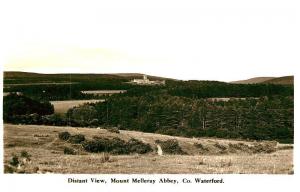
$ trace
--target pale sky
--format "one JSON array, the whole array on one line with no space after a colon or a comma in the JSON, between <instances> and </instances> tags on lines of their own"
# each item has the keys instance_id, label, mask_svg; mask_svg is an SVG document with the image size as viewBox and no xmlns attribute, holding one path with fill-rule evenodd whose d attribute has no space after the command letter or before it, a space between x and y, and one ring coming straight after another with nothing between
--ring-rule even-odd
<instances>
[{"instance_id":1,"label":"pale sky","mask_svg":"<svg viewBox=\"0 0 300 192\"><path fill-rule=\"evenodd\" d=\"M53 0L45 1L22 0L18 1L10 0L1 3L0 9L2 48L4 70L40 72L45 73L131 73L135 72L180 79L218 80L225 81L239 80L259 76L273 76L294 75L296 68L300 63L299 55L300 51L300 18L299 1L287 0L253 0L249 1L239 0L206 0L190 1L186 0L156 1L127 0L115 1L88 0L76 1Z\"/></svg>"}]
</instances>

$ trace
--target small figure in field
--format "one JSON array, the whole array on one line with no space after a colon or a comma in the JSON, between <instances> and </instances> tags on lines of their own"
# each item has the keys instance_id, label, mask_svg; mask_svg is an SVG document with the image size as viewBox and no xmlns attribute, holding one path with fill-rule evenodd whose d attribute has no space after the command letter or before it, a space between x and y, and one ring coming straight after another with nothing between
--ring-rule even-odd
<instances>
[{"instance_id":1,"label":"small figure in field","mask_svg":"<svg viewBox=\"0 0 300 192\"><path fill-rule=\"evenodd\" d=\"M163 154L163 152L160 145L157 145L157 154L160 156L164 155Z\"/></svg>"}]
</instances>

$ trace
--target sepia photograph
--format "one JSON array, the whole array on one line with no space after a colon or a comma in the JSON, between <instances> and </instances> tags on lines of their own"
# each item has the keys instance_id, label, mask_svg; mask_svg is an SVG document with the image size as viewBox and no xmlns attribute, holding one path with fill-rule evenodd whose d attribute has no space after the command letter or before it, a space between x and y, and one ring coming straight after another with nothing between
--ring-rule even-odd
<instances>
[{"instance_id":1,"label":"sepia photograph","mask_svg":"<svg viewBox=\"0 0 300 192\"><path fill-rule=\"evenodd\" d=\"M4 173L110 173L143 174L162 173L204 173L293 174L294 102L293 76L275 77L258 77L245 80L230 82L198 80L184 80L130 73L108 74L48 74L4 71L3 117L4 121Z\"/></svg>"},{"instance_id":2,"label":"sepia photograph","mask_svg":"<svg viewBox=\"0 0 300 192\"><path fill-rule=\"evenodd\" d=\"M14 191L26 190L39 191L41 186L51 190L79 191L83 190L110 191L127 190L133 192L151 184L157 189L164 191L185 191L189 185L192 191L215 189L235 191L244 187L246 191L261 190L288 190L284 186L295 187L298 164L297 157L297 111L297 84L300 47L300 27L299 3L295 1L269 0L252 1L222 0L207 1L131 0L122 1L82 0L69 1L65 0L13 0L0 3L1 39L1 137L1 180Z\"/></svg>"}]
</instances>

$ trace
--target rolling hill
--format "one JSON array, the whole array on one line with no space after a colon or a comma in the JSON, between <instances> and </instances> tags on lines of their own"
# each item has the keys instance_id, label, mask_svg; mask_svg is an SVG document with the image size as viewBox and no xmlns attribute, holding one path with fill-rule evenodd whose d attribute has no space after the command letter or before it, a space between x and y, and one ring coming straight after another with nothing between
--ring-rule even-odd
<instances>
[{"instance_id":1,"label":"rolling hill","mask_svg":"<svg viewBox=\"0 0 300 192\"><path fill-rule=\"evenodd\" d=\"M264 83L279 84L285 85L289 85L294 84L294 76L285 76L283 77L275 78L262 82Z\"/></svg>"},{"instance_id":2,"label":"rolling hill","mask_svg":"<svg viewBox=\"0 0 300 192\"><path fill-rule=\"evenodd\" d=\"M240 84L255 84L259 83L270 84L275 84L290 85L294 84L294 76L285 76L281 77L257 77L244 80L234 81L233 81L229 83Z\"/></svg>"},{"instance_id":3,"label":"rolling hill","mask_svg":"<svg viewBox=\"0 0 300 192\"><path fill-rule=\"evenodd\" d=\"M242 84L249 84L262 83L269 80L276 78L274 77L254 77L256 78L252 78L244 80L233 81L229 83Z\"/></svg>"},{"instance_id":4,"label":"rolling hill","mask_svg":"<svg viewBox=\"0 0 300 192\"><path fill-rule=\"evenodd\" d=\"M30 81L36 82L39 81L43 82L46 81L53 81L57 82L64 81L68 81L70 77L74 80L78 80L78 81L82 80L93 79L97 80L98 79L111 79L130 80L136 78L143 78L144 74L138 73L109 73L105 74L87 73L83 74L77 73L63 73L49 74L37 73L29 72L9 71L5 71L4 74L4 83L8 82L7 81L11 82L16 81L22 81L26 80L27 82ZM148 78L152 80L175 80L173 79L167 78L147 75Z\"/></svg>"}]
</instances>

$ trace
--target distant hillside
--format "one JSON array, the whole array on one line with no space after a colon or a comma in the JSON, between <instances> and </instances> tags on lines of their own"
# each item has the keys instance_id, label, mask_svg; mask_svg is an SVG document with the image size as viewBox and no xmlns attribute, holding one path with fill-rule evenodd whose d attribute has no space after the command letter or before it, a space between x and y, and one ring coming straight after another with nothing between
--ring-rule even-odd
<instances>
[{"instance_id":1,"label":"distant hillside","mask_svg":"<svg viewBox=\"0 0 300 192\"><path fill-rule=\"evenodd\" d=\"M233 81L229 83L240 84L254 84L258 83L273 84L291 85L294 84L294 76L285 76L281 77L260 77L252 78L244 80L234 81Z\"/></svg>"},{"instance_id":2,"label":"distant hillside","mask_svg":"<svg viewBox=\"0 0 300 192\"><path fill-rule=\"evenodd\" d=\"M18 79L19 80L25 78L30 78L31 81L33 77L35 81L42 80L40 81L46 80L49 78L57 80L64 80L69 79L69 78L71 74L72 79L95 79L102 78L113 79L117 79L130 80L136 78L142 78L144 74L136 73L110 73L106 74L86 73L82 74L78 73L65 73L49 74L37 73L27 72L9 71L5 71L4 74L4 80L14 80ZM154 80L167 80L167 79L171 80L172 79L162 77L152 76L147 75L149 79Z\"/></svg>"},{"instance_id":3,"label":"distant hillside","mask_svg":"<svg viewBox=\"0 0 300 192\"><path fill-rule=\"evenodd\" d=\"M86 78L118 78L131 77L129 76L124 76L112 74L98 74L90 73L92 74L87 73L83 74L77 73L65 73L49 74L39 73L25 72L9 71L5 71L4 74L4 80L12 78L22 78L26 77L31 78L53 78L69 78L70 75L75 78L81 78L79 79Z\"/></svg>"},{"instance_id":4,"label":"distant hillside","mask_svg":"<svg viewBox=\"0 0 300 192\"><path fill-rule=\"evenodd\" d=\"M274 78L263 82L263 83L278 84L286 85L290 85L294 84L294 76L283 76L285 77Z\"/></svg>"},{"instance_id":5,"label":"distant hillside","mask_svg":"<svg viewBox=\"0 0 300 192\"><path fill-rule=\"evenodd\" d=\"M242 84L249 84L262 83L269 80L276 78L274 77L254 77L256 78L252 78L244 80L234 81L233 81L229 83Z\"/></svg>"}]
</instances>

